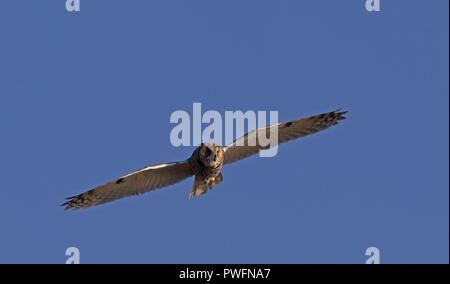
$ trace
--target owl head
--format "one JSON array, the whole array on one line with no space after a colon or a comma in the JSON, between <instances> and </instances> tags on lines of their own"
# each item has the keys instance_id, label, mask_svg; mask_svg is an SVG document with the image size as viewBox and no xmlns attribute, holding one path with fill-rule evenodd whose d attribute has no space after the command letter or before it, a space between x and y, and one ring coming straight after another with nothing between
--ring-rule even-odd
<instances>
[{"instance_id":1,"label":"owl head","mask_svg":"<svg viewBox=\"0 0 450 284\"><path fill-rule=\"evenodd\" d=\"M214 168L220 166L223 162L223 149L219 145L206 143L202 143L199 150L199 157L202 163L207 167L212 167Z\"/></svg>"}]
</instances>

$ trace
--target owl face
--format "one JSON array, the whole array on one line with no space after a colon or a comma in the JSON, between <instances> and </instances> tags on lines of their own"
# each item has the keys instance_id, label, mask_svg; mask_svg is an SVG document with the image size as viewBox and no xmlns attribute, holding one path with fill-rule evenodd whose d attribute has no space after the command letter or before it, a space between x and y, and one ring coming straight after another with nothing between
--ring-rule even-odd
<instances>
[{"instance_id":1,"label":"owl face","mask_svg":"<svg viewBox=\"0 0 450 284\"><path fill-rule=\"evenodd\" d=\"M211 167L215 168L219 166L223 163L223 148L215 144L203 143L200 147L199 156L202 163L207 167Z\"/></svg>"}]
</instances>

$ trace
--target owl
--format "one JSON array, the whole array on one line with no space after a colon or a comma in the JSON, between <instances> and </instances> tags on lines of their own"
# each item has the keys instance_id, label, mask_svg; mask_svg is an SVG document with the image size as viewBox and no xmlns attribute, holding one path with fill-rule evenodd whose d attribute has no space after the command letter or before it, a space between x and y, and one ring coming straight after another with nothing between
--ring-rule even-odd
<instances>
[{"instance_id":1,"label":"owl","mask_svg":"<svg viewBox=\"0 0 450 284\"><path fill-rule=\"evenodd\" d=\"M309 117L276 124L253 130L224 148L215 144L203 143L195 149L191 156L186 161L159 164L146 167L131 173L81 194L68 198L67 202L61 205L68 209L76 210L82 208L86 208L106 203L126 197L140 194L169 186L191 177L195 177L188 199L203 195L223 180L222 171L223 166L243 159L274 146L261 144L258 137L260 131L269 132L276 129L278 134L276 145L315 133L335 125L341 120L346 119L344 115L348 112L339 110Z\"/></svg>"}]
</instances>

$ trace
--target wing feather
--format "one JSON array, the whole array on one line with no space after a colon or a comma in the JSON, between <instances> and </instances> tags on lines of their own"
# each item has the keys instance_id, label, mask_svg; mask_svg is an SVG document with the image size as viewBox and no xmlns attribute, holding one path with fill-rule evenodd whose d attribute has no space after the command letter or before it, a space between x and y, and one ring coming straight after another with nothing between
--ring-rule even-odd
<instances>
[{"instance_id":1,"label":"wing feather","mask_svg":"<svg viewBox=\"0 0 450 284\"><path fill-rule=\"evenodd\" d=\"M261 146L258 140L258 132L264 130L268 133L276 127L278 128L278 144L284 143L289 141L315 133L328 128L332 126L337 125L339 120L347 119L344 115L348 111L342 111L339 108L338 110L309 117L282 123L272 125L254 130L236 140L232 143L224 148L224 164L229 164L256 154L262 150L270 148ZM249 145L249 141L257 141L251 146Z\"/></svg>"},{"instance_id":2,"label":"wing feather","mask_svg":"<svg viewBox=\"0 0 450 284\"><path fill-rule=\"evenodd\" d=\"M123 176L113 181L93 189L79 195L67 198L69 201L63 204L66 210L69 209L76 210L82 208L86 208L113 201L124 197L142 194L146 192L172 185L192 176L193 172L191 166L188 161L153 165Z\"/></svg>"}]
</instances>

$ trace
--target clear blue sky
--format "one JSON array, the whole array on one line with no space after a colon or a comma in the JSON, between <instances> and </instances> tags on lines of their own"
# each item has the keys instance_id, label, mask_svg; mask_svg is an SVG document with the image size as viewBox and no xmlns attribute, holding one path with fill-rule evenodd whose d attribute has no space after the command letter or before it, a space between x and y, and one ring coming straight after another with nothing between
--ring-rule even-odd
<instances>
[{"instance_id":1,"label":"clear blue sky","mask_svg":"<svg viewBox=\"0 0 450 284\"><path fill-rule=\"evenodd\" d=\"M74 245L81 250L81 263L364 263L366 247L377 246L383 263L440 263L449 261L449 58L448 1L381 1L382 13L367 13L364 1L277 1L273 0L183 1L81 1L81 13L67 13L63 1L4 0L0 4L0 175L2 197L0 201L0 263L65 263L65 249ZM254 157L223 168L224 182L201 198L187 202L192 179L169 188L84 211L68 212L59 207L65 197L79 193L150 164L185 159L192 153L192 147L174 148L170 143L170 114L177 109L191 112L193 102L202 102L204 110L278 110L280 122L344 107L350 111L349 118L337 127L307 138L283 145L275 158L265 159Z\"/></svg>"}]
</instances>

